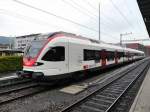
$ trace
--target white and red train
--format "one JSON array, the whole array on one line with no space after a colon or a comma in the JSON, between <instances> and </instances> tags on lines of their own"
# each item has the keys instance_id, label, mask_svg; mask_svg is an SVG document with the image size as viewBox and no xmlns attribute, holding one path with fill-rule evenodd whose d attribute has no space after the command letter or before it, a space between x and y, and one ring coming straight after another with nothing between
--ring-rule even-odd
<instances>
[{"instance_id":1,"label":"white and red train","mask_svg":"<svg viewBox=\"0 0 150 112\"><path fill-rule=\"evenodd\" d=\"M121 63L132 61L144 58L144 52L132 49L106 44L96 40L86 38L69 33L63 32L53 32L55 33L43 34L39 35L36 40L33 41L26 49L23 59L23 70L17 74L20 76L34 78L49 79L53 79L67 77L72 75L76 75L79 72L83 72L83 75L87 71L106 68L107 67L111 65L117 65Z\"/></svg>"}]
</instances>

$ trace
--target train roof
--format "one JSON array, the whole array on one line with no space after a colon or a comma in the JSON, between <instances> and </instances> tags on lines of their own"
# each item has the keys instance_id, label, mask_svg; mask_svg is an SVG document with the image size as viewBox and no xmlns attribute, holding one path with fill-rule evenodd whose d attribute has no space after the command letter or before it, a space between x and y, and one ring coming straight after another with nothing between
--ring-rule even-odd
<instances>
[{"instance_id":1,"label":"train roof","mask_svg":"<svg viewBox=\"0 0 150 112\"><path fill-rule=\"evenodd\" d=\"M117 49L119 51L131 52L136 53L142 53L142 54L145 52L137 50L129 48L124 48L119 46L108 44L102 41L96 40L81 36L82 35L78 35L71 33L64 32L62 31L57 31L59 32L54 32L42 34L38 35L41 36L44 38L50 38L56 35L62 34L66 36L70 36L76 38L88 41L91 43L96 44L98 44L104 47L111 49Z\"/></svg>"}]
</instances>

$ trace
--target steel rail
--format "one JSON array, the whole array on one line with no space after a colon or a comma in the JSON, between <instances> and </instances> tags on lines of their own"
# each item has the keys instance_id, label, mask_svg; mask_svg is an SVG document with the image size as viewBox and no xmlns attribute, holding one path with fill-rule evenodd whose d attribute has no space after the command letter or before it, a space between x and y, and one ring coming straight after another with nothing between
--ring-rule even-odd
<instances>
[{"instance_id":1,"label":"steel rail","mask_svg":"<svg viewBox=\"0 0 150 112\"><path fill-rule=\"evenodd\" d=\"M70 111L74 108L81 105L85 100L86 103L86 100L93 96L95 94L99 91L101 90L104 91L105 89L103 88L106 88L112 84L116 81L120 79L125 76L132 71L136 70L138 67L142 67L140 66L144 64L146 65L144 67L146 67L149 62L149 58L147 59L143 59L145 60L140 61L140 63L138 63L133 67L132 67L128 70L122 73L123 74L119 77L118 77L115 79L111 81L106 83L96 90L94 91L90 94L78 100L74 103L65 108L60 111L61 112L66 112ZM114 102L113 100L113 104L112 104L108 107L106 108L108 109L104 109L107 111L117 102L119 98L118 97L117 95L117 100L116 98ZM143 67L143 70L141 69L140 73L138 74L140 75L141 74L144 69ZM100 111L101 109L97 110L94 111ZM122 91L122 93L126 92L124 91L126 90ZM119 95L120 98L122 95ZM136 77L137 79L138 77L139 76ZM94 107L93 109L95 109ZM103 112L105 112L104 110ZM129 87L129 84L128 85Z\"/></svg>"},{"instance_id":2,"label":"steel rail","mask_svg":"<svg viewBox=\"0 0 150 112\"><path fill-rule=\"evenodd\" d=\"M36 94L49 90L48 88L40 87L36 86L38 87L31 88L33 87L24 89L17 91L13 92L15 93L12 92L11 94L7 94L3 96L0 96L0 105L2 105L13 101L16 100L27 97L31 96L35 94Z\"/></svg>"},{"instance_id":3,"label":"steel rail","mask_svg":"<svg viewBox=\"0 0 150 112\"><path fill-rule=\"evenodd\" d=\"M137 75L132 81L131 83L130 81L130 83L126 88L119 96L115 101L105 112L109 112L113 107L119 100L127 91L134 83L141 75L146 69L147 69L148 65L147 63L146 67L144 67L142 71L138 74Z\"/></svg>"},{"instance_id":4,"label":"steel rail","mask_svg":"<svg viewBox=\"0 0 150 112\"><path fill-rule=\"evenodd\" d=\"M12 86L12 88L11 89L8 89L8 88L6 89L6 86L5 89L1 91L0 89L0 97L1 95L8 94L16 91L23 90L23 89L31 88L31 87L35 87L39 85L37 83L29 83L29 84L27 84L25 83L26 85L23 85L21 87L14 87ZM8 89L8 90L7 89Z\"/></svg>"}]
</instances>

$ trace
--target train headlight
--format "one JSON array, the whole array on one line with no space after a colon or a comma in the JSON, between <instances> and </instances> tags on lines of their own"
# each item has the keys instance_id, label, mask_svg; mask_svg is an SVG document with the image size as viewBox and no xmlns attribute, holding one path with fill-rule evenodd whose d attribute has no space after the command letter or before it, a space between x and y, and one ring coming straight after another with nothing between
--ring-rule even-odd
<instances>
[{"instance_id":1,"label":"train headlight","mask_svg":"<svg viewBox=\"0 0 150 112\"><path fill-rule=\"evenodd\" d=\"M36 62L35 61L34 66L39 66L44 64L40 62Z\"/></svg>"}]
</instances>

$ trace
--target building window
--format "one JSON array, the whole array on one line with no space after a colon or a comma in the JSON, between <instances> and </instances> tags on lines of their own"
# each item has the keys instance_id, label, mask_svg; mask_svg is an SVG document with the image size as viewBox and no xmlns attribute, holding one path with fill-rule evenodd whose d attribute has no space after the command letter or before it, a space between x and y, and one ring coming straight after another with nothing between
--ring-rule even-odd
<instances>
[{"instance_id":1,"label":"building window","mask_svg":"<svg viewBox=\"0 0 150 112\"><path fill-rule=\"evenodd\" d=\"M64 61L65 59L65 48L61 46L57 46L59 47L53 47L49 50L48 51L42 58L42 60L47 61Z\"/></svg>"}]
</instances>

